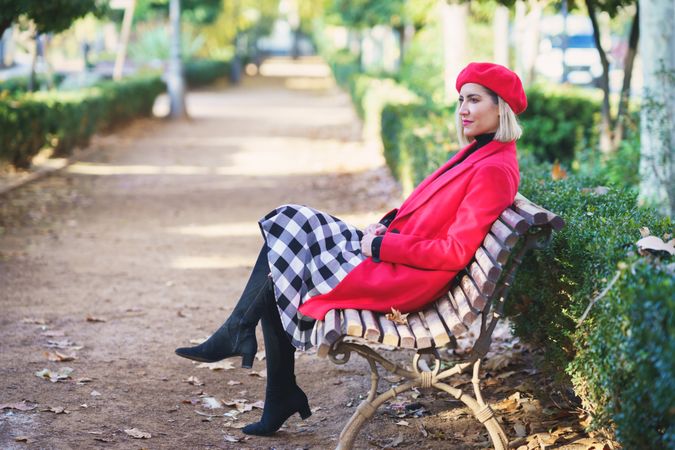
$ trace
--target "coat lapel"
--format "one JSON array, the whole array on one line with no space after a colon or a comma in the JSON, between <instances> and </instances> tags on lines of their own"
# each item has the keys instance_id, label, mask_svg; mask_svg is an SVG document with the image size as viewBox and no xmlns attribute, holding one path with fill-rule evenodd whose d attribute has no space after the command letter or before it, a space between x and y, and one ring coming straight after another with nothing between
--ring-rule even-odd
<instances>
[{"instance_id":1,"label":"coat lapel","mask_svg":"<svg viewBox=\"0 0 675 450\"><path fill-rule=\"evenodd\" d=\"M468 151L473 147L474 143L459 152L445 164L422 182L400 208L397 217L402 217L409 214L422 205L440 189L442 188L459 175L463 173L479 161L503 149L509 144L496 141L491 141L482 148L476 151L460 164L452 169L447 170Z\"/></svg>"}]
</instances>

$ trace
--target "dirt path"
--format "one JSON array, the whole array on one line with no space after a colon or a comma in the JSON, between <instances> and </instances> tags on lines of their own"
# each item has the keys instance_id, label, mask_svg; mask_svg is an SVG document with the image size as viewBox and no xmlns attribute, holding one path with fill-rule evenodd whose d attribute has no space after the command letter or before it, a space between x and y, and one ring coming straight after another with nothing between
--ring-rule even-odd
<instances>
[{"instance_id":1,"label":"dirt path","mask_svg":"<svg viewBox=\"0 0 675 450\"><path fill-rule=\"evenodd\" d=\"M298 379L308 394L315 415L303 423L296 416L273 438L248 438L236 428L259 418L260 410L245 411L236 420L222 415L231 408L208 409L215 401L255 404L264 396L263 361L256 361L253 371L239 369L239 358L232 359L235 369L213 371L174 356L173 348L207 336L222 322L238 297L261 243L256 220L277 205L288 202L310 204L361 226L371 222L398 201L398 193L376 149L361 142L360 127L347 96L321 77L248 79L242 87L192 93L188 100L193 120L177 124L148 119L93 143L100 149L64 171L24 187L1 199L0 270L0 405L0 448L332 448L341 428L368 388L364 362L355 359L342 368L308 354L297 359ZM407 427L383 411L364 431L358 448L482 448L489 446L484 432L461 408L445 414L442 410L457 403L441 399L427 404L424 395L418 399L429 413L422 419L406 417ZM53 383L34 374L46 368L53 373L72 367L69 379ZM491 383L498 398L513 393L502 383L509 375ZM136 428L153 436L139 441L123 431ZM56 353L77 358L66 362L49 361ZM527 362L510 371L532 374ZM526 381L520 380L521 391L527 391Z\"/></svg>"}]
</instances>

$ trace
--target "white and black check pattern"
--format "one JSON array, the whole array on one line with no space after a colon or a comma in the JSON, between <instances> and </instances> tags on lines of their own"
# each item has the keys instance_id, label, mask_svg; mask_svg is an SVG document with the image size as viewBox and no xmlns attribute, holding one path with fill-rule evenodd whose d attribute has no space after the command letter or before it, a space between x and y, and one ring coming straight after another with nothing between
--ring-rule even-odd
<instances>
[{"instance_id":1,"label":"white and black check pattern","mask_svg":"<svg viewBox=\"0 0 675 450\"><path fill-rule=\"evenodd\" d=\"M306 300L317 295L328 293L355 267L365 259L360 250L361 231L332 216L306 206L289 204L280 206L265 216L259 223L269 250L268 256L277 304L282 323L292 342L295 347L304 350L312 346L310 339L314 320L298 313L299 306Z\"/></svg>"}]
</instances>

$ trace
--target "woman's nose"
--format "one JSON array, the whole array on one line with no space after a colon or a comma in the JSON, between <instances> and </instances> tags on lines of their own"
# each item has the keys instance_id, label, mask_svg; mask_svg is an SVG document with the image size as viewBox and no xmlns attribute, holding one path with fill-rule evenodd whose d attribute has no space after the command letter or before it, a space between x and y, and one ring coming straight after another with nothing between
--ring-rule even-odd
<instances>
[{"instance_id":1,"label":"woman's nose","mask_svg":"<svg viewBox=\"0 0 675 450\"><path fill-rule=\"evenodd\" d=\"M468 114L468 111L466 107L466 102L465 104L464 102L460 104L459 109L459 113L460 115L464 115Z\"/></svg>"}]
</instances>

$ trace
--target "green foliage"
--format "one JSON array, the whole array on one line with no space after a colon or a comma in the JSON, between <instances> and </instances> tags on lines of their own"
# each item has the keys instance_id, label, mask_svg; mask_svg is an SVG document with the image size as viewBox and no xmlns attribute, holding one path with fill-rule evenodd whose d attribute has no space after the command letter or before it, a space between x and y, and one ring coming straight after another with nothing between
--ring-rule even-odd
<instances>
[{"instance_id":1,"label":"green foliage","mask_svg":"<svg viewBox=\"0 0 675 450\"><path fill-rule=\"evenodd\" d=\"M583 393L586 406L594 411L595 427L616 425L616 437L625 449L675 449L675 419L672 409L675 402L675 288L673 268L666 265L667 261L663 262L632 258L623 267L620 277L604 299L595 305L591 322L584 327L585 343L570 368L577 391Z\"/></svg>"},{"instance_id":2,"label":"green foliage","mask_svg":"<svg viewBox=\"0 0 675 450\"><path fill-rule=\"evenodd\" d=\"M68 29L75 20L90 13L101 15L106 11L106 2L100 0L0 0L0 29L4 30L7 26L23 15L27 16L34 24L38 33L57 33Z\"/></svg>"},{"instance_id":3,"label":"green foliage","mask_svg":"<svg viewBox=\"0 0 675 450\"><path fill-rule=\"evenodd\" d=\"M75 146L85 146L96 131L109 130L136 117L150 115L156 96L164 90L164 83L157 77L138 77L124 80L120 82L104 82L90 88L74 91L51 91L10 95L6 93L0 95L0 161L7 162L17 167L27 167L33 157L43 146L53 147L57 155L68 155Z\"/></svg>"},{"instance_id":4,"label":"green foliage","mask_svg":"<svg viewBox=\"0 0 675 450\"><path fill-rule=\"evenodd\" d=\"M329 21L336 22L349 28L359 28L372 27L378 25L387 25L398 26L403 24L404 7L406 2L402 0L391 0L387 1L369 0L332 0L326 10L326 14Z\"/></svg>"},{"instance_id":5,"label":"green foliage","mask_svg":"<svg viewBox=\"0 0 675 450\"><path fill-rule=\"evenodd\" d=\"M22 76L20 77L14 77L0 82L0 93L5 93L14 94L22 92L27 92L29 89L29 76ZM48 86L48 76L40 74L36 78L36 84L39 86ZM60 84L66 76L62 74L54 74L53 79L53 83L56 85Z\"/></svg>"},{"instance_id":6,"label":"green foliage","mask_svg":"<svg viewBox=\"0 0 675 450\"><path fill-rule=\"evenodd\" d=\"M212 60L198 59L196 60L189 60L184 63L184 73L186 82L189 87L195 87L207 85L212 83L218 79L229 76L230 72L230 62L223 60Z\"/></svg>"},{"instance_id":7,"label":"green foliage","mask_svg":"<svg viewBox=\"0 0 675 450\"><path fill-rule=\"evenodd\" d=\"M348 88L348 84L356 74L360 73L360 65L357 56L345 49L341 49L331 54L326 54L326 59L332 70L332 72L337 83L344 88Z\"/></svg>"},{"instance_id":8,"label":"green foliage","mask_svg":"<svg viewBox=\"0 0 675 450\"><path fill-rule=\"evenodd\" d=\"M552 161L557 160L568 163L572 161L576 153L586 148L595 149L598 138L598 125L600 121L600 102L588 98L588 93L570 89L560 90L545 90L541 88L535 88L527 90L528 108L519 117L524 130L523 136L519 144L519 148L532 152L539 161Z\"/></svg>"},{"instance_id":9,"label":"green foliage","mask_svg":"<svg viewBox=\"0 0 675 450\"><path fill-rule=\"evenodd\" d=\"M399 72L399 79L401 83L423 98L436 103L444 102L443 49L439 44L440 26L438 22L433 22L417 33L404 55L404 59Z\"/></svg>"}]
</instances>

